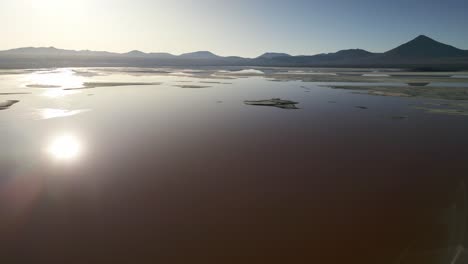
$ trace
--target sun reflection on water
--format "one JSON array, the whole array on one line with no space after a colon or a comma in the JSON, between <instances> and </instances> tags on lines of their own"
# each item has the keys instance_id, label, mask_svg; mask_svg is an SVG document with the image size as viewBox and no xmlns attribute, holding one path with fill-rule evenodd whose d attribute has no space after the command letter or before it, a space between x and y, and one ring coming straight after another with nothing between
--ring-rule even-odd
<instances>
[{"instance_id":1,"label":"sun reflection on water","mask_svg":"<svg viewBox=\"0 0 468 264\"><path fill-rule=\"evenodd\" d=\"M63 97L69 95L77 94L81 93L80 91L76 91L59 89L49 89L40 95L51 98L58 98Z\"/></svg>"},{"instance_id":2,"label":"sun reflection on water","mask_svg":"<svg viewBox=\"0 0 468 264\"><path fill-rule=\"evenodd\" d=\"M32 86L42 87L46 88L48 86L56 88L77 88L82 87L83 83L83 78L74 74L74 72L70 69L59 69L61 70L36 72L29 75L26 79L27 85Z\"/></svg>"},{"instance_id":3,"label":"sun reflection on water","mask_svg":"<svg viewBox=\"0 0 468 264\"><path fill-rule=\"evenodd\" d=\"M43 109L39 109L38 112L40 119L48 119L64 117L68 117L80 114L86 112L90 111L90 109L84 109L72 110L60 109L47 108Z\"/></svg>"},{"instance_id":4,"label":"sun reflection on water","mask_svg":"<svg viewBox=\"0 0 468 264\"><path fill-rule=\"evenodd\" d=\"M48 146L47 149L48 154L53 158L57 160L66 161L71 161L77 159L82 153L82 145L79 139L73 135L69 134L64 134L53 139Z\"/></svg>"}]
</instances>

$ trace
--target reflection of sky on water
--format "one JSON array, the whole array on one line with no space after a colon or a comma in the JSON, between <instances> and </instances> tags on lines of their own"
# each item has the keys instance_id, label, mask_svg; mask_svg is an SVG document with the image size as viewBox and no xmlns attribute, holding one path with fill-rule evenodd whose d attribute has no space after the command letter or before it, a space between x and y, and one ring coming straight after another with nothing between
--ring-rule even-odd
<instances>
[{"instance_id":1,"label":"reflection of sky on water","mask_svg":"<svg viewBox=\"0 0 468 264\"><path fill-rule=\"evenodd\" d=\"M242 70L234 71L230 71L222 70L218 71L218 73L223 74L230 74L234 75L251 74L262 75L265 73L259 70L253 69L244 69Z\"/></svg>"},{"instance_id":2,"label":"reflection of sky on water","mask_svg":"<svg viewBox=\"0 0 468 264\"><path fill-rule=\"evenodd\" d=\"M467 138L468 123L459 117L428 115L408 105L421 100L361 95L346 90L332 89L298 81L271 82L262 77L229 80L230 85L211 84L208 89L178 89L171 86L178 81L207 81L184 76L164 76L148 75L137 77L118 73L106 76L80 77L83 81L110 82L163 82L158 86L135 86L98 88L80 92L57 89L19 88L33 93L21 97L14 95L4 99L21 99L21 103L0 115L0 166L4 182L0 189L9 190L10 198L2 201L18 211L20 199L24 213L13 220L30 220L27 231L17 237L37 247L49 248L50 241L62 241L61 235L73 230L89 230L86 236L77 236L78 243L100 240L107 245L114 242L95 231L111 225L107 230L130 230L124 235L135 238L128 242L141 248L148 244L147 235L152 235L158 245L161 229L176 235L180 226L164 226L162 215L172 215L184 226L196 226L191 231L204 231L198 242L215 241L233 216L231 209L236 206L236 216L252 221L253 208L264 208L266 222L273 216L290 216L291 222L280 223L285 235L294 234L300 228L304 234L323 234L335 239L326 240L316 236L308 237L312 251L317 244L333 253L367 242L374 244L379 248L390 248L388 236L396 229L401 230L398 234L409 234L414 224L420 226L418 215L404 215L420 209L432 209L428 198L438 198L428 193L442 193L439 187L455 178L458 172L466 172ZM261 100L275 97L301 102L298 110L244 106L244 100ZM2 82L0 88L24 87L24 76L6 77L12 85ZM240 236L262 240L251 228L237 230ZM345 242L340 234L356 230L353 244ZM375 229L390 232L374 238ZM259 225L272 235L278 230ZM144 226L144 230L129 228L129 222L134 226ZM409 116L406 120L395 120L390 117ZM175 246L190 246L180 239ZM367 106L368 110L355 109L357 105ZM71 249L64 246L56 255ZM201 208L200 214L194 214L193 208ZM66 221L58 216L66 211ZM113 219L103 225L100 219ZM50 230L47 236L35 235ZM215 219L211 208L217 208ZM281 242L289 238L280 235ZM351 225L343 225L343 218ZM90 109L91 113L78 115ZM398 210L406 205L408 210Z\"/></svg>"}]
</instances>

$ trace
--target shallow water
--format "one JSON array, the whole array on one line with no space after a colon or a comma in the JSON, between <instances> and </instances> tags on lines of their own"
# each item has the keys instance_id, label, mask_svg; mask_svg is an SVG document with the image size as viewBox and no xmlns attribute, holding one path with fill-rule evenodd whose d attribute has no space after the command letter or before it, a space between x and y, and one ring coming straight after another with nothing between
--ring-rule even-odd
<instances>
[{"instance_id":1,"label":"shallow water","mask_svg":"<svg viewBox=\"0 0 468 264\"><path fill-rule=\"evenodd\" d=\"M130 74L119 70L83 69L100 74L76 74L70 69L1 75L0 93L26 92L31 94L0 95L0 101L17 100L21 101L0 113L0 242L0 258L18 263L143 263L159 261L187 263L241 262L284 263L293 262L330 263L395 263L410 244L424 236L429 248L447 247L435 222L453 202L453 193L468 173L468 117L430 114L411 106L435 100L371 96L299 81L272 82L266 77L231 78L217 83L219 70L212 75L194 71L165 69L159 73ZM243 101L279 98L299 102L297 110L245 105ZM160 85L116 86L77 90L62 90L83 87L84 82L161 83ZM182 81L196 83L211 81L205 89L187 89L176 87ZM62 88L27 88L29 84L58 85Z\"/></svg>"}]
</instances>

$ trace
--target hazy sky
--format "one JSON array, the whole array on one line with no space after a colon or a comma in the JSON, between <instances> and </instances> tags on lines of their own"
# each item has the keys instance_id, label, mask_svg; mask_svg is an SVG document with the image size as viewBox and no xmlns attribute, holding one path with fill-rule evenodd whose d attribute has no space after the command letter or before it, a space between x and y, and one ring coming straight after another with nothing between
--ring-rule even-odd
<instances>
[{"instance_id":1,"label":"hazy sky","mask_svg":"<svg viewBox=\"0 0 468 264\"><path fill-rule=\"evenodd\" d=\"M209 50L220 55L256 56L266 51L288 52L295 55L331 52L347 48L363 48L374 52L385 51L422 34L464 49L468 49L468 0L394 0L390 1L368 0L224 0L4 0L0 0L0 50L28 46L52 46L69 49L85 49L124 52L135 49L147 52L162 51L176 54L199 50Z\"/></svg>"}]
</instances>

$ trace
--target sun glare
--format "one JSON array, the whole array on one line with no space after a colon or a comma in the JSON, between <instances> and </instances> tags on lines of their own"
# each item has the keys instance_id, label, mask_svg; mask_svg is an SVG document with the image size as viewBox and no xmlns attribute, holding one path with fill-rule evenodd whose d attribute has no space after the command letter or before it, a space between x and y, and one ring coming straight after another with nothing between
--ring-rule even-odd
<instances>
[{"instance_id":1,"label":"sun glare","mask_svg":"<svg viewBox=\"0 0 468 264\"><path fill-rule=\"evenodd\" d=\"M60 70L37 72L29 75L26 79L27 84L31 87L42 88L77 88L82 87L83 83L83 78L74 74L72 70L68 69L60 69ZM48 90L50 97L57 97L74 93L69 91L62 91L53 93Z\"/></svg>"},{"instance_id":2,"label":"sun glare","mask_svg":"<svg viewBox=\"0 0 468 264\"><path fill-rule=\"evenodd\" d=\"M59 89L48 89L43 93L40 95L51 98L59 98L64 97L68 95L71 95L81 93L80 91L65 90Z\"/></svg>"},{"instance_id":3,"label":"sun glare","mask_svg":"<svg viewBox=\"0 0 468 264\"><path fill-rule=\"evenodd\" d=\"M86 112L91 111L88 109L84 109L72 110L60 109L47 108L43 109L39 109L38 112L40 119L48 119L64 117L68 117L80 114Z\"/></svg>"},{"instance_id":4,"label":"sun glare","mask_svg":"<svg viewBox=\"0 0 468 264\"><path fill-rule=\"evenodd\" d=\"M54 139L51 143L47 149L47 152L54 158L58 160L73 160L77 158L81 154L82 148L79 140L75 137L71 135L63 135Z\"/></svg>"}]
</instances>

